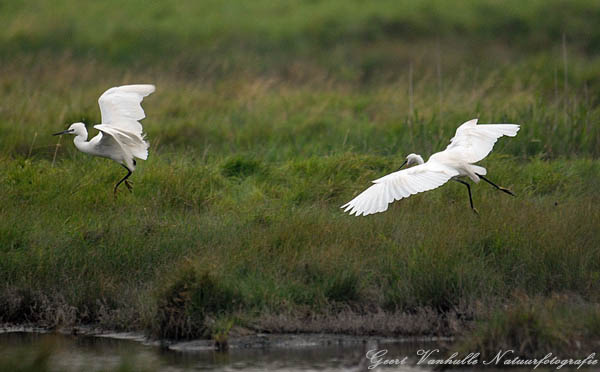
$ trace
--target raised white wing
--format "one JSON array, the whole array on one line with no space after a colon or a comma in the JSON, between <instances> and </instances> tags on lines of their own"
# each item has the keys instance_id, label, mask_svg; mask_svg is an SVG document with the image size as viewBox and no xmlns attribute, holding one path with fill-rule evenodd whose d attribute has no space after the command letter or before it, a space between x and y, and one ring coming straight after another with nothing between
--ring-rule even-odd
<instances>
[{"instance_id":1,"label":"raised white wing","mask_svg":"<svg viewBox=\"0 0 600 372\"><path fill-rule=\"evenodd\" d=\"M109 149L111 146L114 150L115 143L126 156L126 160L131 160L135 157L145 160L147 159L148 154L147 150L149 146L147 142L143 138L136 134L123 129L106 124L101 124L93 126L104 134L103 135L98 146L103 149Z\"/></svg>"},{"instance_id":2,"label":"raised white wing","mask_svg":"<svg viewBox=\"0 0 600 372\"><path fill-rule=\"evenodd\" d=\"M108 134L105 132L100 131L99 135L94 137L89 141L94 145L93 149L93 153L96 155L116 159L114 160L120 161L121 155L127 153L123 147L113 136Z\"/></svg>"},{"instance_id":3,"label":"raised white wing","mask_svg":"<svg viewBox=\"0 0 600 372\"><path fill-rule=\"evenodd\" d=\"M120 128L132 133L136 134L143 138L143 130L139 121L145 118L145 113L141 106L142 99L155 91L155 86L147 84L140 84L138 85L128 85L110 88L102 94L98 100L101 112L102 120L102 124L109 124L114 127Z\"/></svg>"},{"instance_id":4,"label":"raised white wing","mask_svg":"<svg viewBox=\"0 0 600 372\"><path fill-rule=\"evenodd\" d=\"M491 124L477 125L478 118L466 122L457 128L455 135L448 146L444 151L452 151L459 155L461 159L469 163L475 163L485 158L492 150L494 145L500 137L505 136L515 137L521 126L514 124Z\"/></svg>"},{"instance_id":5,"label":"raised white wing","mask_svg":"<svg viewBox=\"0 0 600 372\"><path fill-rule=\"evenodd\" d=\"M374 184L349 202L341 207L344 211L357 216L371 214L386 211L390 203L417 193L427 191L439 187L458 174L456 170L438 163L429 161L423 164L419 165L392 173L374 181Z\"/></svg>"}]
</instances>

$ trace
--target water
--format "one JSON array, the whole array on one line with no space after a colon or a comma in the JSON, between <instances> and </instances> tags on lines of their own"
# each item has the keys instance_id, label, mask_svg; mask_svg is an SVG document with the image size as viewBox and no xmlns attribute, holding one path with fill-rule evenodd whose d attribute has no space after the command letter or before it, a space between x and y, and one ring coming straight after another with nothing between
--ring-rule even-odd
<instances>
[{"instance_id":1,"label":"water","mask_svg":"<svg viewBox=\"0 0 600 372\"><path fill-rule=\"evenodd\" d=\"M86 372L107 371L155 371L168 372L191 371L239 371L243 372L264 371L366 371L369 364L365 352L373 348L388 350L386 359L401 359L407 357L407 364L402 365L377 367L374 371L404 372L433 371L421 366L415 366L418 350L431 350L439 348L446 342L424 341L407 341L341 336L311 335L296 336L288 335L263 337L263 341L268 340L269 347L259 347L261 339L255 337L233 345L228 352L218 352L210 349L210 342L181 343L174 346L175 350L161 347L157 344L109 337L77 336L53 333L13 332L0 334L0 370L45 372L50 371L82 371ZM533 369L510 368L510 372L529 371ZM470 371L474 369L462 367L454 371ZM539 367L536 371L546 370Z\"/></svg>"},{"instance_id":2,"label":"water","mask_svg":"<svg viewBox=\"0 0 600 372\"><path fill-rule=\"evenodd\" d=\"M170 372L189 371L351 371L366 370L367 361L364 355L367 347L377 346L374 342L363 339L332 336L328 338L316 336L312 339L308 339L303 336L286 336L286 342L279 341L276 346L267 348L231 348L227 353L208 350L200 344L181 344L177 350L169 350L154 344L146 344L129 340L87 336L76 336L52 333L13 332L0 334L0 370L6 369L3 364L23 366L32 365L36 359L42 360L42 364L47 371L83 371L87 372L120 370L127 371L166 371ZM432 342L394 342L379 344L389 350L390 356L415 355L415 351L420 348L433 346ZM407 366L401 369L395 368L385 370L402 371L425 371ZM40 369L39 365L31 367L31 371Z\"/></svg>"}]
</instances>

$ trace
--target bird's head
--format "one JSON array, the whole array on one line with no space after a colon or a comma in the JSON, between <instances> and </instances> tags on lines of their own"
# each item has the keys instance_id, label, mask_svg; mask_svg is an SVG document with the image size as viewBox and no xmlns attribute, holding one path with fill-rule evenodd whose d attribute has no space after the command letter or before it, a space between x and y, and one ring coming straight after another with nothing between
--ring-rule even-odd
<instances>
[{"instance_id":1,"label":"bird's head","mask_svg":"<svg viewBox=\"0 0 600 372\"><path fill-rule=\"evenodd\" d=\"M407 155L406 159L400 168L401 168L405 165L409 165L408 166L415 164L423 164L424 162L423 158L420 155L412 153L408 155Z\"/></svg>"},{"instance_id":2,"label":"bird's head","mask_svg":"<svg viewBox=\"0 0 600 372\"><path fill-rule=\"evenodd\" d=\"M412 153L408 155L407 154L406 162L407 160L407 165L418 164L423 164L424 162L423 158L420 155Z\"/></svg>"},{"instance_id":3,"label":"bird's head","mask_svg":"<svg viewBox=\"0 0 600 372\"><path fill-rule=\"evenodd\" d=\"M67 130L52 134L54 135L73 134L78 135L82 135L85 133L86 137L87 135L87 131L84 123L80 122L75 123L71 124Z\"/></svg>"}]
</instances>

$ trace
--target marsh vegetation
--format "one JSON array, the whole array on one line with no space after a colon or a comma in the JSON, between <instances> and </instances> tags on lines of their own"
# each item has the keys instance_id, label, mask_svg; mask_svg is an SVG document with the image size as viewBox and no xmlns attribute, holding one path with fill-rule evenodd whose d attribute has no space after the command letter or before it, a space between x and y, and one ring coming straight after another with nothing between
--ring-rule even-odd
<instances>
[{"instance_id":1,"label":"marsh vegetation","mask_svg":"<svg viewBox=\"0 0 600 372\"><path fill-rule=\"evenodd\" d=\"M217 337L249 331L284 332L322 331L358 334L438 334L463 336L465 344L491 350L532 339L523 353L583 351L598 343L600 268L600 125L599 3L591 1L413 2L296 1L284 2L122 2L82 3L65 0L2 3L0 11L0 191L0 323L33 323L51 328L84 324L120 330L136 329L163 338ZM482 162L492 179L512 189L519 196L512 199L483 183L472 189L480 216L472 214L463 185L453 184L394 204L387 213L361 218L346 216L338 207L364 189L370 181L396 169L410 151L428 155L445 147L458 125L476 116L483 122L522 124L518 137L500 139L492 155ZM70 141L49 136L76 121L99 123L98 96L110 86L136 82L157 84L157 92L144 101L147 118L143 123L151 144L149 160L138 163L132 195L123 191L114 201L111 187L123 170L112 162L79 154ZM571 330L569 336L557 336L557 328ZM512 329L533 329L523 336ZM583 316L564 315L573 308Z\"/></svg>"}]
</instances>

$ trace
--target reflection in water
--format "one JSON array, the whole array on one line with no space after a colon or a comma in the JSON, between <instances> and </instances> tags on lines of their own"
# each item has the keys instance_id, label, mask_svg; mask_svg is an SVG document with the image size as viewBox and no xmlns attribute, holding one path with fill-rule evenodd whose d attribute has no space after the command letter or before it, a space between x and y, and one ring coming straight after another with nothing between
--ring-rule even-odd
<instances>
[{"instance_id":1,"label":"reflection in water","mask_svg":"<svg viewBox=\"0 0 600 372\"><path fill-rule=\"evenodd\" d=\"M328 345L315 345L292 348L246 349L233 349L225 353L210 351L174 351L130 341L106 338L52 334L26 333L20 332L0 334L0 368L9 360L14 364L31 365L36 358L46 358L45 369L49 371L83 371L87 372L112 370L131 371L245 371L355 371L366 370L367 361L364 356L367 347L377 346L373 343L356 342L351 344L337 344L332 342ZM390 355L414 355L417 349L427 346L427 343L395 343L384 345L390 351ZM415 369L406 367L406 371ZM394 371L401 370L393 367Z\"/></svg>"},{"instance_id":2,"label":"reflection in water","mask_svg":"<svg viewBox=\"0 0 600 372\"><path fill-rule=\"evenodd\" d=\"M365 357L366 351L375 348L389 350L387 355L390 359L408 357L410 365L378 368L374 371L428 371L423 368L414 366L418 349L434 349L440 346L434 342L390 342L344 337L319 338L317 342L308 345L300 335L298 338L304 346L259 348L235 348L225 353L216 352L211 350L177 351L163 349L155 345L146 345L139 342L100 337L17 332L0 334L0 370L43 371L83 371L87 372L104 371L161 371L168 372L191 371L351 371L367 371L368 361ZM467 371L467 369L457 369L454 371ZM285 336L291 340L295 336Z\"/></svg>"}]
</instances>

